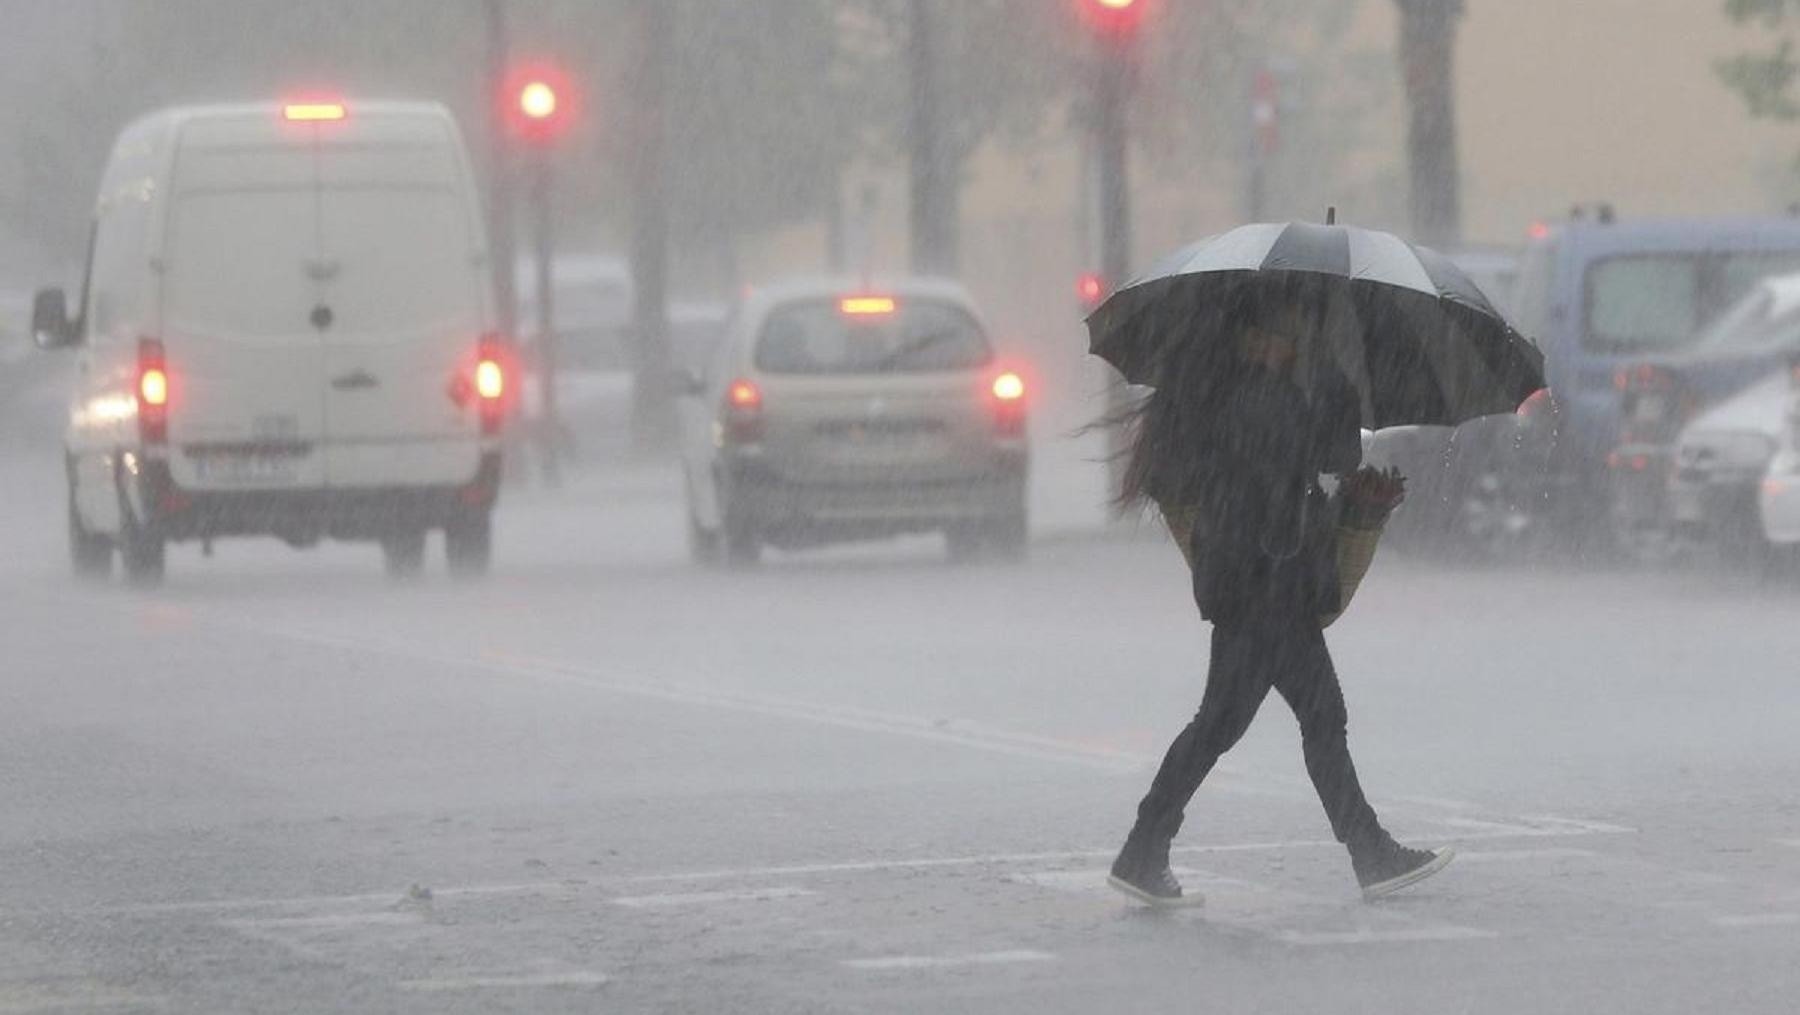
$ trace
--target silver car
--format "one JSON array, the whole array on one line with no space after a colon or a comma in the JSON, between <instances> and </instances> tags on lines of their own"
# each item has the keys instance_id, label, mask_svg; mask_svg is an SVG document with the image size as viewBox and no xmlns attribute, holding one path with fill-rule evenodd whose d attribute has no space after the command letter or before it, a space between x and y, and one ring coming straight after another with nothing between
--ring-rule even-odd
<instances>
[{"instance_id":1,"label":"silver car","mask_svg":"<svg viewBox=\"0 0 1800 1015\"><path fill-rule=\"evenodd\" d=\"M699 562L755 563L764 546L793 549L915 532L942 531L953 560L986 554L1015 559L1025 554L1028 453L1025 382L1017 371L1000 364L974 303L964 289L950 282L917 280L876 287L828 282L796 284L754 292L740 307L704 377L691 378L682 404L690 544Z\"/></svg>"}]
</instances>

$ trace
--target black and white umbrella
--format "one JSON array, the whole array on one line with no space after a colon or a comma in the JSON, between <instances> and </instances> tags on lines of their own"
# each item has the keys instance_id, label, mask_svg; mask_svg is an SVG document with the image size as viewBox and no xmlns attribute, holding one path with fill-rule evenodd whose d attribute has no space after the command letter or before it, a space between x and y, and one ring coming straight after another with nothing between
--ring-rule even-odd
<instances>
[{"instance_id":1,"label":"black and white umbrella","mask_svg":"<svg viewBox=\"0 0 1800 1015\"><path fill-rule=\"evenodd\" d=\"M1363 425L1370 429L1409 424L1453 426L1481 416L1508 413L1544 385L1542 352L1512 328L1476 285L1446 257L1385 232L1331 224L1277 223L1247 225L1178 250L1114 293L1087 318L1091 352L1112 364L1132 383L1154 386L1168 356L1192 351L1193 342L1225 346L1235 333L1233 307L1258 287L1276 287L1280 293L1307 301L1320 324L1315 341L1301 355L1330 359L1361 393Z\"/></svg>"}]
</instances>

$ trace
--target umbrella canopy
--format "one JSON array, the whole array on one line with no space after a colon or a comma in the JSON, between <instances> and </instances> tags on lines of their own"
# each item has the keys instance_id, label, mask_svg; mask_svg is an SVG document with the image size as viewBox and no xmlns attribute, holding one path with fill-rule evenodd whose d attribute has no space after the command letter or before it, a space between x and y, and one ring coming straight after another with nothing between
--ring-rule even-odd
<instances>
[{"instance_id":1,"label":"umbrella canopy","mask_svg":"<svg viewBox=\"0 0 1800 1015\"><path fill-rule=\"evenodd\" d=\"M1233 312L1247 297L1275 291L1297 302L1319 322L1302 358L1334 364L1361 395L1363 426L1371 430L1400 425L1455 425L1485 415L1509 413L1544 384L1542 352L1511 327L1478 287L1446 257L1384 232L1337 225L1249 224L1181 249L1158 262L1145 275L1113 293L1088 319L1091 352L1111 362L1131 383L1155 386L1170 356L1206 353L1208 346L1229 350L1239 324Z\"/></svg>"}]
</instances>

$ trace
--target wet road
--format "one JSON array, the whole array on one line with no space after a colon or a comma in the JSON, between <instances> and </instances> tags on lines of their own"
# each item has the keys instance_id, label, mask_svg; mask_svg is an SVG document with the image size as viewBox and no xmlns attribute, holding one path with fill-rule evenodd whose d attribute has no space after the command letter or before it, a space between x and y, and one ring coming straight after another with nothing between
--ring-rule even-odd
<instances>
[{"instance_id":1,"label":"wet road","mask_svg":"<svg viewBox=\"0 0 1800 1015\"><path fill-rule=\"evenodd\" d=\"M1023 567L946 567L930 540L774 562L756 574L700 572L685 564L669 478L652 472L514 500L503 514L499 571L486 585L387 584L372 548L293 554L275 545L224 544L213 561L180 549L159 593L76 586L63 576L57 501L14 464L3 512L11 531L0 573L6 652L0 687L0 1011L876 1011L1791 1012L1800 993L1800 665L1800 591L1732 581L1508 572L1450 575L1386 557L1332 641L1350 700L1352 748L1377 809L1404 840L1458 845L1462 859L1412 894L1364 906L1305 780L1293 724L1276 699L1196 802L1175 857L1208 907L1174 916L1138 912L1105 890L1101 876L1159 751L1199 700L1205 631L1191 615L1176 553L1152 541L1051 540Z\"/></svg>"}]
</instances>

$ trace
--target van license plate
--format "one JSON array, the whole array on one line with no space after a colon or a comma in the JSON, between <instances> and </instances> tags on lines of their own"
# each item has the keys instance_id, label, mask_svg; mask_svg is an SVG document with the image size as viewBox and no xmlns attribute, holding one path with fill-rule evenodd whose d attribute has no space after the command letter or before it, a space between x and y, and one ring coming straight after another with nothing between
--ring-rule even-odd
<instances>
[{"instance_id":1,"label":"van license plate","mask_svg":"<svg viewBox=\"0 0 1800 1015\"><path fill-rule=\"evenodd\" d=\"M249 453L213 453L199 456L194 459L195 473L201 481L241 484L258 484L292 482L296 475L294 457L289 455Z\"/></svg>"}]
</instances>

